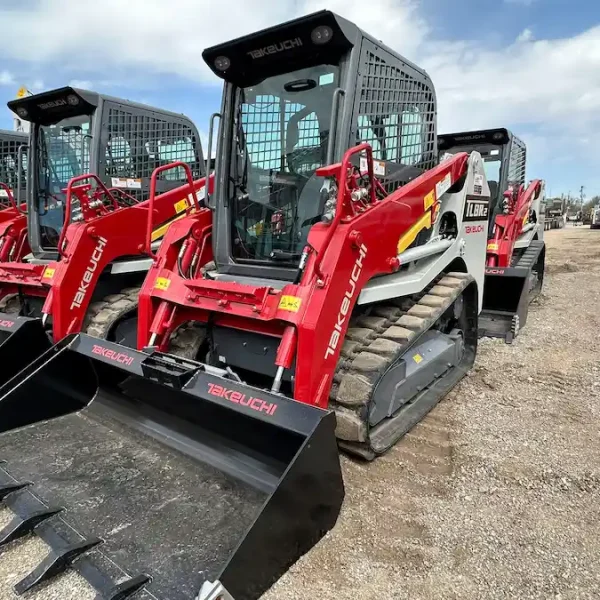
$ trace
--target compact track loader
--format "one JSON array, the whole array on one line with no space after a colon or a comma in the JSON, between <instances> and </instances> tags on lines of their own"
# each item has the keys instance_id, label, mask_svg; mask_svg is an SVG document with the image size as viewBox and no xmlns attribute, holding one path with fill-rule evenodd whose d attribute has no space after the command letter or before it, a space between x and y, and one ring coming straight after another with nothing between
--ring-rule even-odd
<instances>
[{"instance_id":1,"label":"compact track loader","mask_svg":"<svg viewBox=\"0 0 600 600\"><path fill-rule=\"evenodd\" d=\"M20 201L25 188L26 179L24 175L26 164L22 157L27 148L28 134L0 129L0 262L5 262L13 260L20 260L22 256L30 251L27 241L26 234L27 224L25 214L25 205Z\"/></svg>"},{"instance_id":2,"label":"compact track loader","mask_svg":"<svg viewBox=\"0 0 600 600\"><path fill-rule=\"evenodd\" d=\"M523 142L506 129L494 129L450 134L437 138L441 157L467 151L478 151L483 158L490 191L490 218L488 236L483 306L479 321L479 336L501 337L510 344L526 323L529 304L541 291L543 282L545 261L544 222L545 186L542 180L534 180L525 185L526 148Z\"/></svg>"},{"instance_id":3,"label":"compact track loader","mask_svg":"<svg viewBox=\"0 0 600 600\"><path fill-rule=\"evenodd\" d=\"M51 345L44 330L57 342L71 333L85 331L135 347L137 304L139 290L161 238L169 224L199 205L205 184L205 167L198 133L193 123L184 116L82 90L66 87L13 101L8 106L22 118L31 122L31 136L28 155L26 215L20 215L20 231L13 223L7 233L11 236L0 242L0 322L11 326L0 327L0 384L8 379ZM30 318L21 332L18 316ZM23 155L18 153L18 168L23 169ZM188 194L191 186L195 196Z\"/></svg>"},{"instance_id":4,"label":"compact track loader","mask_svg":"<svg viewBox=\"0 0 600 600\"><path fill-rule=\"evenodd\" d=\"M170 225L139 296L138 351L84 334L68 336L0 389L0 454L6 504L17 516L5 539L30 533L35 517L44 523L33 530L50 544L54 553L16 588L23 592L71 565L106 598L126 598L139 590L151 598L256 599L335 524L344 495L336 439L347 450L370 460L387 449L415 424L466 374L476 356L478 317L482 301L489 194L481 155L460 153L437 167L436 96L428 75L349 22L326 10L204 51L204 60L225 83L218 136L214 189L206 196L207 205ZM100 563L114 567L109 579L123 586L119 596L98 573ZM66 555L57 569L47 568L54 558ZM67 529L70 536L66 541L56 533Z\"/></svg>"}]
</instances>

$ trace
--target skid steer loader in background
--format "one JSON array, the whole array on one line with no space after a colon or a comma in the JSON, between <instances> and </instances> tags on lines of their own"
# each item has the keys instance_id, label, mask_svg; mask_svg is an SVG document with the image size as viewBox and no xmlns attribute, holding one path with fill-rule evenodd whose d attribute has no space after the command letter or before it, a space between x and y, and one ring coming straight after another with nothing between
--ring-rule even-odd
<instances>
[{"instance_id":1,"label":"skid steer loader in background","mask_svg":"<svg viewBox=\"0 0 600 600\"><path fill-rule=\"evenodd\" d=\"M544 224L545 188L543 181L535 179L525 185L526 163L526 145L507 129L486 130L447 134L437 138L441 158L465 151L478 151L483 158L490 191L490 217L488 237L483 306L479 319L479 336L501 337L510 344L526 323L530 302L540 293L543 283L545 259Z\"/></svg>"},{"instance_id":2,"label":"skid steer loader in background","mask_svg":"<svg viewBox=\"0 0 600 600\"><path fill-rule=\"evenodd\" d=\"M0 263L0 321L0 383L5 381L52 345L44 329L57 341L72 333L83 330L136 347L137 295L157 245L167 226L198 204L181 185L193 180L194 193L202 194L205 168L198 131L192 122L184 116L82 90L66 87L9 102L9 107L23 119L31 122L27 196L27 245L32 250ZM152 187L155 197L150 204L146 200ZM20 251L25 244L18 245L13 239L13 247Z\"/></svg>"},{"instance_id":3,"label":"skid steer loader in background","mask_svg":"<svg viewBox=\"0 0 600 600\"><path fill-rule=\"evenodd\" d=\"M27 134L13 131L0 130L0 262L19 260L22 256L30 251L27 242L25 208L21 201L24 196L26 181L24 172L26 168L26 161L23 157L23 153L26 152L28 138Z\"/></svg>"},{"instance_id":4,"label":"skid steer loader in background","mask_svg":"<svg viewBox=\"0 0 600 600\"><path fill-rule=\"evenodd\" d=\"M150 598L256 599L335 524L344 494L335 433L345 449L369 459L386 450L417 422L466 374L476 356L478 315L482 302L489 192L480 155L461 153L437 167L435 91L428 75L349 22L326 10L204 51L205 61L225 83L218 137L214 192L207 197L209 209L192 213L170 225L140 294L138 351L84 334L67 337L0 389L0 475L7 491L5 503L17 516L12 531L24 536L41 505L65 507L58 517L43 512L36 530L58 555L66 544L73 567L100 591L100 598L128 597L103 593L108 584L90 565L110 564L127 573L126 590L142 588ZM20 592L31 588L72 564L66 560L49 573L47 561L16 587ZM65 542L57 531L77 531Z\"/></svg>"}]
</instances>

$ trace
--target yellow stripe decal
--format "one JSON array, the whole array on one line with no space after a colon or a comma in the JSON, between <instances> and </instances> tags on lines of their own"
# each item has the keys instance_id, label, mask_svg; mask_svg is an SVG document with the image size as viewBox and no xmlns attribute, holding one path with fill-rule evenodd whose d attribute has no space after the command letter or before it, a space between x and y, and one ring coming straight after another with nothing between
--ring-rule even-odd
<instances>
[{"instance_id":1,"label":"yellow stripe decal","mask_svg":"<svg viewBox=\"0 0 600 600\"><path fill-rule=\"evenodd\" d=\"M183 213L158 227L154 230L152 234L151 241L153 242L160 238L164 236L169 226L174 222L185 217L187 213Z\"/></svg>"},{"instance_id":2,"label":"yellow stripe decal","mask_svg":"<svg viewBox=\"0 0 600 600\"><path fill-rule=\"evenodd\" d=\"M423 229L431 227L431 213L429 210L399 239L397 247L397 253L400 254L403 252L414 242L418 235Z\"/></svg>"}]
</instances>

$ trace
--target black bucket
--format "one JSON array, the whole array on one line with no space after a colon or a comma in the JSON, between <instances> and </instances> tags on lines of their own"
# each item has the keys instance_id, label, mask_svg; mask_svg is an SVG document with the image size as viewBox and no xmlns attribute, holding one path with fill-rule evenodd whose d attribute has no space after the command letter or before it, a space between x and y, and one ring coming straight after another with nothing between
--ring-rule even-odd
<instances>
[{"instance_id":1,"label":"black bucket","mask_svg":"<svg viewBox=\"0 0 600 600\"><path fill-rule=\"evenodd\" d=\"M16 316L12 314L0 313L0 386L7 382L49 349L52 345L43 327L41 319Z\"/></svg>"},{"instance_id":2,"label":"black bucket","mask_svg":"<svg viewBox=\"0 0 600 600\"><path fill-rule=\"evenodd\" d=\"M544 241L534 240L512 267L486 267L485 271L483 304L479 319L479 337L503 337L507 343L511 343L518 333L525 325L527 321L530 302L540 293L543 284L545 257Z\"/></svg>"},{"instance_id":3,"label":"black bucket","mask_svg":"<svg viewBox=\"0 0 600 600\"><path fill-rule=\"evenodd\" d=\"M335 414L239 383L204 365L159 353L142 353L79 334L60 342L0 390L0 461L0 498L16 515L11 527L26 535L33 515L44 514L34 530L52 549L49 560L74 547L76 561L64 561L63 567L44 576L44 563L16 588L22 593L72 565L99 593L98 598L127 598L143 589L149 598L179 600L196 598L201 588L224 589L237 600L258 598L334 525L345 497L335 436ZM0 549L11 533L0 531ZM114 382L120 380L122 393L114 394Z\"/></svg>"}]
</instances>

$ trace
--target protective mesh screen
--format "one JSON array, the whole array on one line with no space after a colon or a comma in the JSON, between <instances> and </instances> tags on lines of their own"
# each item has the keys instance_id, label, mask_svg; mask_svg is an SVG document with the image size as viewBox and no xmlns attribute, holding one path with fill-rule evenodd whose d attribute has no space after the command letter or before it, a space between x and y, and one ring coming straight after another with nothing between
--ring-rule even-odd
<instances>
[{"instance_id":1,"label":"protective mesh screen","mask_svg":"<svg viewBox=\"0 0 600 600\"><path fill-rule=\"evenodd\" d=\"M27 144L27 139L20 140L0 136L0 182L5 184L13 190L17 188L18 178L18 151L19 147ZM26 184L27 156L25 151L23 154L21 177L21 188L24 189ZM4 196L0 191L0 204L5 200Z\"/></svg>"},{"instance_id":2,"label":"protective mesh screen","mask_svg":"<svg viewBox=\"0 0 600 600\"><path fill-rule=\"evenodd\" d=\"M515 137L513 137L509 164L508 181L510 183L515 183L519 185L525 184L526 172L526 146L522 141Z\"/></svg>"},{"instance_id":3,"label":"protective mesh screen","mask_svg":"<svg viewBox=\"0 0 600 600\"><path fill-rule=\"evenodd\" d=\"M199 153L199 142L193 129L184 123L160 119L138 111L132 112L111 107L108 112L108 141L105 151L106 166L105 173L106 177L132 178L136 179L149 178L155 168L176 161L183 161L189 165L195 179L201 176L202 170ZM168 181L180 182L185 181L185 171L181 168L166 171L160 178Z\"/></svg>"},{"instance_id":4,"label":"protective mesh screen","mask_svg":"<svg viewBox=\"0 0 600 600\"><path fill-rule=\"evenodd\" d=\"M272 95L258 95L254 103L242 105L242 122L246 136L246 145L252 165L257 168L277 170L283 172L287 171L289 166L282 132L286 132L291 119L297 120L298 139L294 145L294 172L310 172L321 166L321 161L315 161L314 150L321 148L321 138L319 124L315 111L305 115L306 110L302 104L288 101Z\"/></svg>"},{"instance_id":5,"label":"protective mesh screen","mask_svg":"<svg viewBox=\"0 0 600 600\"><path fill-rule=\"evenodd\" d=\"M363 73L362 84L359 94L359 103L357 127L357 142L367 142L371 144L376 159L417 167L424 170L431 168L436 164L435 109L435 100L433 90L426 81L417 79L408 69L404 70L402 63L390 64L384 58L384 53L374 46L374 50L364 52L361 70ZM397 182L389 187L394 188L404 182Z\"/></svg>"}]
</instances>

